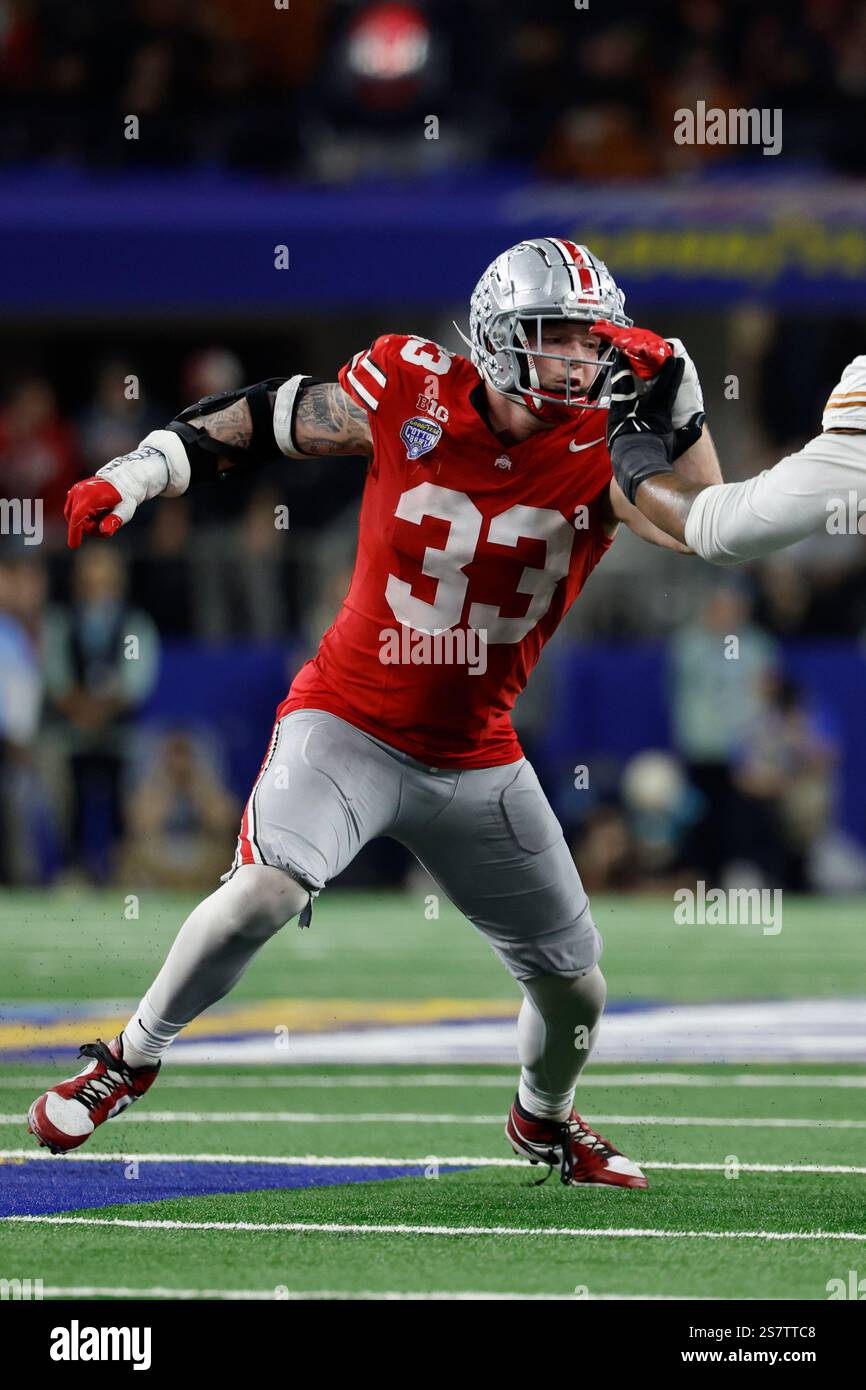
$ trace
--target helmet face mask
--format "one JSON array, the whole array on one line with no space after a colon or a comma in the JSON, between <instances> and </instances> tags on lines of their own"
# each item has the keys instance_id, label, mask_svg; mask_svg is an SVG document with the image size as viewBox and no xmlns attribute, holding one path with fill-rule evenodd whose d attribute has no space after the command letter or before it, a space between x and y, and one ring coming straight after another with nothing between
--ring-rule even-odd
<instances>
[{"instance_id":1,"label":"helmet face mask","mask_svg":"<svg viewBox=\"0 0 866 1390\"><path fill-rule=\"evenodd\" d=\"M517 321L509 350L518 360L519 388L523 394L529 394L533 400L563 404L571 408L598 408L613 365L614 348L599 341L599 351L591 357L553 351L544 345L544 325L575 323L564 316L539 315L531 319L524 317ZM555 386L541 381L540 364L548 362L561 364L562 387Z\"/></svg>"},{"instance_id":2,"label":"helmet face mask","mask_svg":"<svg viewBox=\"0 0 866 1390\"><path fill-rule=\"evenodd\" d=\"M473 363L493 390L529 408L536 417L555 423L586 409L601 409L613 365L613 350L606 347L595 357L554 352L543 346L544 324L554 321L575 326L605 319L626 327L633 323L624 313L624 296L602 262L584 247L550 237L520 243L500 255L478 281L470 301L470 342ZM561 362L562 385L543 385L539 376L539 362ZM587 382L586 368L593 369Z\"/></svg>"}]
</instances>

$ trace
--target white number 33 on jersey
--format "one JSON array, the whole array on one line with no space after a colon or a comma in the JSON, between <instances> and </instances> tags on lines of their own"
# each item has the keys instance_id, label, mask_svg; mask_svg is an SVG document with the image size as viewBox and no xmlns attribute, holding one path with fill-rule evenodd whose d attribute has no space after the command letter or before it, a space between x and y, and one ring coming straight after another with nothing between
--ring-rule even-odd
<instances>
[{"instance_id":1,"label":"white number 33 on jersey","mask_svg":"<svg viewBox=\"0 0 866 1390\"><path fill-rule=\"evenodd\" d=\"M386 586L386 598L397 621L432 635L460 623L469 582L463 568L474 559L484 518L467 494L425 481L401 495L395 513L398 518L418 524L428 515L451 523L448 538L444 548L426 547L421 565L421 573L438 581L435 603L414 597L411 584L390 573ZM547 612L558 582L567 575L576 533L558 510L516 504L490 520L487 542L514 548L522 537L544 540L546 547L544 568L524 567L516 591L531 597L523 617L505 617L498 606L471 601L467 618L469 625L483 634L487 643L515 643L521 641ZM403 348L404 357L411 344Z\"/></svg>"}]
</instances>

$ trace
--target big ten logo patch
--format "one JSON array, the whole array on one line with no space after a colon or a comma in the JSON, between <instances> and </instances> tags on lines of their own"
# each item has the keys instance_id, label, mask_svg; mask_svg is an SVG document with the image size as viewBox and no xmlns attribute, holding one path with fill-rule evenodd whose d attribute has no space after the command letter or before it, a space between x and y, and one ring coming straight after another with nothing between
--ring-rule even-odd
<instances>
[{"instance_id":1,"label":"big ten logo patch","mask_svg":"<svg viewBox=\"0 0 866 1390\"><path fill-rule=\"evenodd\" d=\"M417 396L417 409L423 411L442 424L448 422L449 414L447 408L439 403L440 378L431 372L425 376L424 391Z\"/></svg>"},{"instance_id":2,"label":"big ten logo patch","mask_svg":"<svg viewBox=\"0 0 866 1390\"><path fill-rule=\"evenodd\" d=\"M416 408L428 415L440 423L448 423L449 413L446 407L438 404L436 400L431 398L424 393L419 393Z\"/></svg>"}]
</instances>

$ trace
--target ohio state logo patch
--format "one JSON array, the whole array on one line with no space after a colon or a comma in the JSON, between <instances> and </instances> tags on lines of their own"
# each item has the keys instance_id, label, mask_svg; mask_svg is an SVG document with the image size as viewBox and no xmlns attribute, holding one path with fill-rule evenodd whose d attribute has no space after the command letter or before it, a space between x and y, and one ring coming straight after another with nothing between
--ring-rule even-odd
<instances>
[{"instance_id":1,"label":"ohio state logo patch","mask_svg":"<svg viewBox=\"0 0 866 1390\"><path fill-rule=\"evenodd\" d=\"M417 416L409 419L403 423L400 432L400 436L406 447L408 460L414 460L432 450L439 442L443 433L441 425L431 419Z\"/></svg>"}]
</instances>

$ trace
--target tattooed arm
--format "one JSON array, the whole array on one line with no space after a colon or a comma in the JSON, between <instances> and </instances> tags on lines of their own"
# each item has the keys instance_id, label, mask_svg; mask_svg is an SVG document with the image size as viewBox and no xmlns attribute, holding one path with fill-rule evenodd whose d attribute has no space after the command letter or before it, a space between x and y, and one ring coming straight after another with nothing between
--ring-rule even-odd
<instances>
[{"instance_id":1,"label":"tattooed arm","mask_svg":"<svg viewBox=\"0 0 866 1390\"><path fill-rule=\"evenodd\" d=\"M322 383L305 387L297 407L294 420L294 436L298 449L312 455L371 455L373 448L369 417L337 383Z\"/></svg>"},{"instance_id":2,"label":"tattooed arm","mask_svg":"<svg viewBox=\"0 0 866 1390\"><path fill-rule=\"evenodd\" d=\"M312 456L367 455L372 454L372 438L368 416L337 383L319 383L303 387L294 415L294 440L299 450ZM212 437L241 448L250 442L252 423L247 400L241 399L224 408L210 414L191 418L188 423L197 428L205 428ZM232 467L231 460L220 460L220 470ZM273 407L276 392L270 391L267 395Z\"/></svg>"},{"instance_id":3,"label":"tattooed arm","mask_svg":"<svg viewBox=\"0 0 866 1390\"><path fill-rule=\"evenodd\" d=\"M242 448L249 444L252 434L252 421L247 400L242 398L232 404L210 414L195 416L189 419L187 423L197 429L205 429L212 437L232 446ZM232 467L232 462L227 459L220 459L220 470ZM276 392L269 392L268 396L272 403Z\"/></svg>"}]
</instances>

